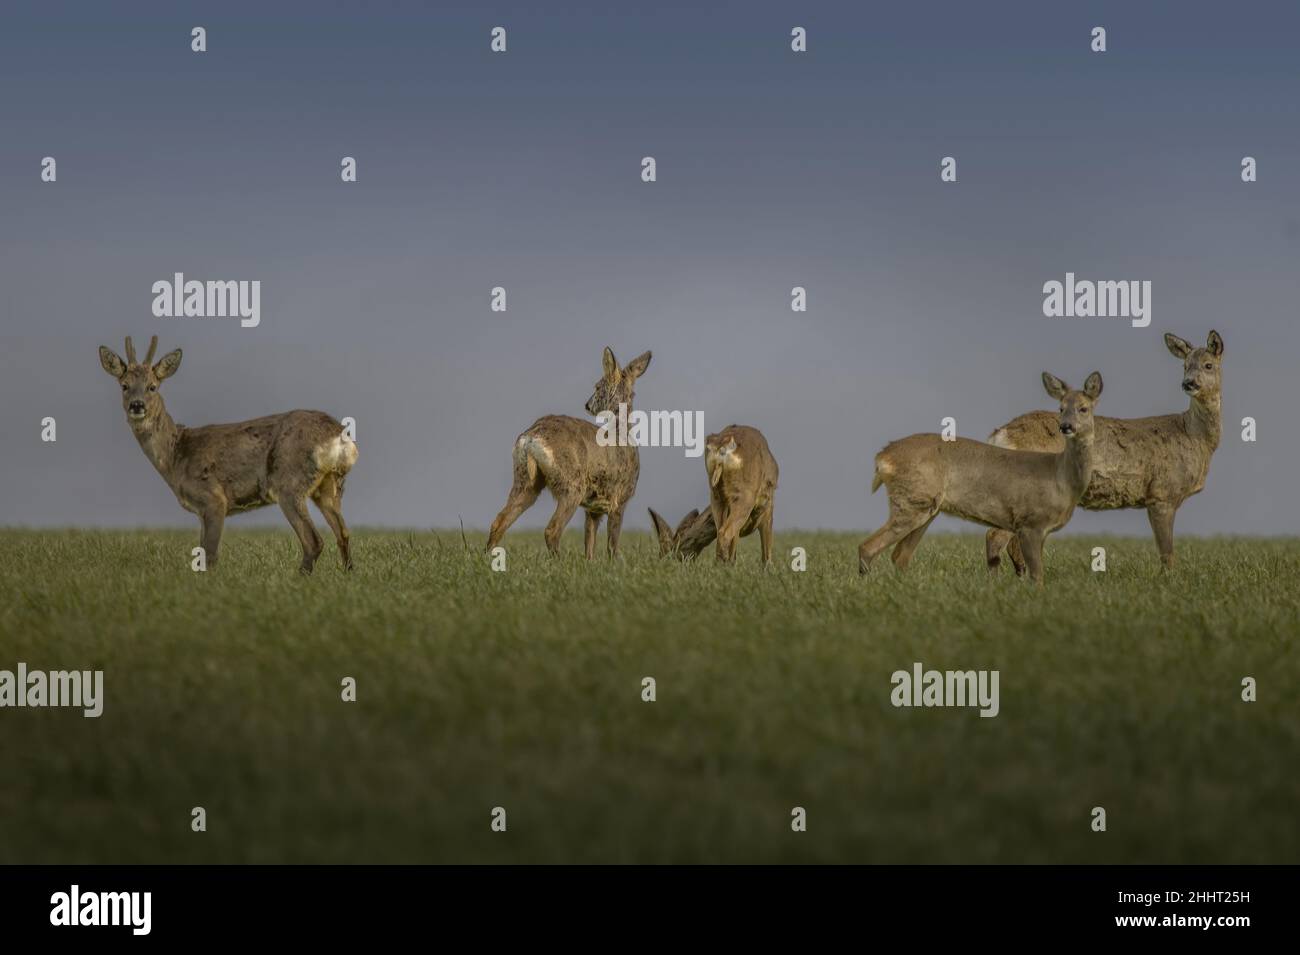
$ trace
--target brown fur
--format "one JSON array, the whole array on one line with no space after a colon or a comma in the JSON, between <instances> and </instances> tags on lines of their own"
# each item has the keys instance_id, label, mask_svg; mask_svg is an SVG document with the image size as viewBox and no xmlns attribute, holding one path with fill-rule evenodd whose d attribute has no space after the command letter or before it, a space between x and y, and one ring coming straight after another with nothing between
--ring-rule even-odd
<instances>
[{"instance_id":1,"label":"brown fur","mask_svg":"<svg viewBox=\"0 0 1300 955\"><path fill-rule=\"evenodd\" d=\"M1079 504L1086 509L1146 508L1163 566L1168 569L1174 565L1173 523L1177 510L1187 498L1203 490L1211 458L1220 440L1221 374L1222 338L1212 330L1203 349L1169 333L1164 336L1167 349L1184 362L1184 389L1191 397L1187 412L1136 419L1098 417L1095 422L1094 475ZM990 441L1002 447L1055 453L1064 444L1051 412L1039 411L1020 416L992 433ZM986 560L991 571L998 570L1002 549L1007 548L1017 573L1024 574L1024 561L1013 535L995 528L986 534Z\"/></svg>"},{"instance_id":2,"label":"brown fur","mask_svg":"<svg viewBox=\"0 0 1300 955\"><path fill-rule=\"evenodd\" d=\"M648 509L651 520L659 540L661 557L671 555L683 560L694 558L717 539L717 531L711 507L702 511L694 509L687 513L674 530L654 509Z\"/></svg>"},{"instance_id":3,"label":"brown fur","mask_svg":"<svg viewBox=\"0 0 1300 955\"><path fill-rule=\"evenodd\" d=\"M486 550L496 547L509 527L535 502L543 488L550 488L557 507L543 534L550 553L558 555L560 536L577 508L585 510L585 551L587 559L594 559L598 526L602 517L608 515L607 546L610 557L617 556L624 511L635 491L639 476L639 452L635 446L602 446L597 442L598 426L584 419L552 414L539 419L516 439L513 455L513 483L506 503L491 525ZM585 407L592 416L604 411L617 413L620 402L631 412L634 382L644 373L652 357L648 351L621 369L610 348L604 349L602 375Z\"/></svg>"},{"instance_id":4,"label":"brown fur","mask_svg":"<svg viewBox=\"0 0 1300 955\"><path fill-rule=\"evenodd\" d=\"M1063 382L1044 372L1043 383L1049 394L1061 401L1058 428L1073 435L1057 453L1011 450L966 439L947 441L935 434L917 434L889 444L877 456L872 490L883 484L889 495L890 514L887 523L864 541L859 548L859 569L864 575L875 556L893 545L892 561L904 571L931 522L941 512L1016 533L1033 582L1042 585L1042 548L1046 536L1066 525L1091 476L1094 444L1093 407L1103 388L1100 374L1092 373L1081 391L1070 390Z\"/></svg>"},{"instance_id":5,"label":"brown fur","mask_svg":"<svg viewBox=\"0 0 1300 955\"><path fill-rule=\"evenodd\" d=\"M755 428L734 424L706 438L704 460L710 486L710 510L716 533L718 561L734 563L737 539L759 530L763 563L770 563L772 556L772 533L774 498L779 478L778 466L763 435Z\"/></svg>"},{"instance_id":6,"label":"brown fur","mask_svg":"<svg viewBox=\"0 0 1300 955\"><path fill-rule=\"evenodd\" d=\"M310 573L324 546L307 513L306 500L313 499L334 533L345 568L352 569L348 532L340 509L345 477L358 456L355 443L343 435L343 426L324 412L301 410L235 423L190 428L176 423L165 408L158 386L177 371L183 355L178 348L151 365L157 342L155 335L144 363L137 362L131 338L126 338L126 362L105 346L100 347L101 366L121 384L123 408L140 447L174 493L182 507L200 516L202 541L208 568L216 567L225 516L278 502L303 547L301 572Z\"/></svg>"}]
</instances>

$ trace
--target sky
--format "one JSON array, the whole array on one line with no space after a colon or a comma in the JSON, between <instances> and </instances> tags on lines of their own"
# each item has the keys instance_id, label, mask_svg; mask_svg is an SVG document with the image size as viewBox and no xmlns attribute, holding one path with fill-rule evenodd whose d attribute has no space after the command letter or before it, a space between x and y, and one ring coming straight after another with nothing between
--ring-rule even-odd
<instances>
[{"instance_id":1,"label":"sky","mask_svg":"<svg viewBox=\"0 0 1300 955\"><path fill-rule=\"evenodd\" d=\"M1291 3L621 3L9 3L0 37L0 526L192 526L130 435L115 383L100 369L96 347L160 336L160 353L182 347L183 365L162 391L175 420L197 426L309 407L356 419L360 453L343 506L350 525L486 528L507 497L513 439L543 413L582 415L607 344L623 362L654 352L636 393L638 408L701 411L708 432L734 422L761 428L780 466L777 528L873 529L885 520L886 498L869 494L873 456L887 441L956 420L957 433L978 439L1019 413L1053 406L1039 380L1044 369L1077 386L1095 368L1106 380L1099 412L1126 418L1185 410L1180 366L1160 340L1169 330L1199 345L1213 327L1224 336L1224 435L1204 491L1178 513L1181 534L1299 534L1300 421L1294 413L1300 244L1300 8ZM246 329L234 318L155 318L151 286L177 272L196 279L261 281L261 324ZM648 527L647 506L675 519L708 501L703 461L675 447L642 450L641 477L625 526ZM1070 273L1086 279L1151 281L1152 322L1043 316L1043 284ZM1077 514L1069 531L1149 534L1143 513ZM276 507L235 518L232 526L284 523ZM553 509L546 495L516 526L542 527ZM1241 157L1257 158L1258 182L1241 182ZM792 27L807 28L807 53L790 51ZM342 157L356 157L358 182L341 182ZM488 49L494 26L507 29L507 53ZM791 312L792 287L807 288L808 311ZM207 28L207 52L190 50L192 27ZM1107 52L1090 51L1093 27L1107 28ZM957 182L939 180L944 156L957 159ZM642 157L656 157L657 182L641 181ZM57 182L40 181L44 156L56 158ZM1257 419L1257 441L1240 440L1244 416ZM507 289L507 312L489 308L495 286ZM57 419L57 441L40 440L44 417Z\"/></svg>"}]
</instances>

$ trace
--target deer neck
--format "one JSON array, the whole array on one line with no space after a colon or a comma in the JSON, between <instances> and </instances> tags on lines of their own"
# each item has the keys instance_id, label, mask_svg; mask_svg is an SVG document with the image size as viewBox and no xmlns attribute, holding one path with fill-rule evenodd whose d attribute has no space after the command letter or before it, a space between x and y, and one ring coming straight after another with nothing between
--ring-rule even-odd
<instances>
[{"instance_id":1,"label":"deer neck","mask_svg":"<svg viewBox=\"0 0 1300 955\"><path fill-rule=\"evenodd\" d=\"M1094 448L1094 434L1091 430L1084 434L1078 434L1072 439L1067 440L1065 449L1061 453L1058 466L1058 473L1067 487L1071 488L1073 499L1077 501L1089 484L1093 468Z\"/></svg>"},{"instance_id":2,"label":"deer neck","mask_svg":"<svg viewBox=\"0 0 1300 955\"><path fill-rule=\"evenodd\" d=\"M131 428L142 450L158 472L170 483L175 457L176 448L182 427L177 425L164 406L156 417L145 426Z\"/></svg>"},{"instance_id":3,"label":"deer neck","mask_svg":"<svg viewBox=\"0 0 1300 955\"><path fill-rule=\"evenodd\" d=\"M1212 450L1217 449L1221 433L1221 397L1217 394L1208 400L1197 396L1192 398L1188 409L1183 415L1185 430L1190 436L1204 440L1208 443Z\"/></svg>"}]
</instances>

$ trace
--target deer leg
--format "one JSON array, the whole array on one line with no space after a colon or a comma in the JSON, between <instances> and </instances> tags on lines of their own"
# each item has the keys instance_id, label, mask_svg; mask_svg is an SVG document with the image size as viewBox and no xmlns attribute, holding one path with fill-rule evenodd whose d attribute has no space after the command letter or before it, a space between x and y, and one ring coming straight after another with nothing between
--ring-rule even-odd
<instances>
[{"instance_id":1,"label":"deer leg","mask_svg":"<svg viewBox=\"0 0 1300 955\"><path fill-rule=\"evenodd\" d=\"M769 504L758 526L763 560L764 565L769 565L772 561L773 529L773 504Z\"/></svg>"},{"instance_id":2,"label":"deer leg","mask_svg":"<svg viewBox=\"0 0 1300 955\"><path fill-rule=\"evenodd\" d=\"M1024 577L1027 572L1027 566L1019 538L1018 536L1013 535L1007 545L1007 553L1011 560L1017 577Z\"/></svg>"},{"instance_id":3,"label":"deer leg","mask_svg":"<svg viewBox=\"0 0 1300 955\"><path fill-rule=\"evenodd\" d=\"M995 573L999 570L1001 561L1001 552L1014 542L1015 533L991 527L986 534L986 561L988 569L991 573ZM1018 565L1017 572L1022 573L1024 568Z\"/></svg>"},{"instance_id":4,"label":"deer leg","mask_svg":"<svg viewBox=\"0 0 1300 955\"><path fill-rule=\"evenodd\" d=\"M719 532L719 540L722 540L724 531L726 532L727 548L726 559L727 563L734 563L739 538L754 530L752 521L756 504L755 496L751 494L733 498L729 500L727 509L728 513L725 525Z\"/></svg>"},{"instance_id":5,"label":"deer leg","mask_svg":"<svg viewBox=\"0 0 1300 955\"><path fill-rule=\"evenodd\" d=\"M531 482L528 477L526 467L515 467L514 481L506 503L492 523L485 551L489 552L498 545L508 528L530 507L535 503L545 483L542 475L538 472Z\"/></svg>"},{"instance_id":6,"label":"deer leg","mask_svg":"<svg viewBox=\"0 0 1300 955\"><path fill-rule=\"evenodd\" d=\"M928 523L937 513L937 509L924 511L904 510L898 509L891 500L891 513L887 523L862 542L859 548L859 571L863 576L867 573L870 563L877 555L903 539L910 533Z\"/></svg>"},{"instance_id":7,"label":"deer leg","mask_svg":"<svg viewBox=\"0 0 1300 955\"><path fill-rule=\"evenodd\" d=\"M724 562L727 548L726 538L724 532L726 528L727 518L726 500L719 497L715 491L710 497L710 510L715 529L715 557L718 562Z\"/></svg>"},{"instance_id":8,"label":"deer leg","mask_svg":"<svg viewBox=\"0 0 1300 955\"><path fill-rule=\"evenodd\" d=\"M622 504L609 513L607 528L607 548L609 556L612 560L618 556L624 510L626 505Z\"/></svg>"},{"instance_id":9,"label":"deer leg","mask_svg":"<svg viewBox=\"0 0 1300 955\"><path fill-rule=\"evenodd\" d=\"M1161 558L1163 569L1168 570L1174 567L1174 558L1173 527L1177 506L1164 502L1149 504L1147 511L1149 520Z\"/></svg>"},{"instance_id":10,"label":"deer leg","mask_svg":"<svg viewBox=\"0 0 1300 955\"><path fill-rule=\"evenodd\" d=\"M307 509L305 496L285 496L280 499L281 508L298 537L303 550L303 557L299 572L305 575L310 575L323 547L322 542L310 519Z\"/></svg>"},{"instance_id":11,"label":"deer leg","mask_svg":"<svg viewBox=\"0 0 1300 955\"><path fill-rule=\"evenodd\" d=\"M201 529L201 545L204 551L207 569L211 569L216 566L226 513L225 505L215 500L200 513Z\"/></svg>"},{"instance_id":12,"label":"deer leg","mask_svg":"<svg viewBox=\"0 0 1300 955\"><path fill-rule=\"evenodd\" d=\"M350 534L341 514L342 481L331 474L324 478L314 494L313 499L334 535L345 570L353 570L353 564L350 554Z\"/></svg>"},{"instance_id":13,"label":"deer leg","mask_svg":"<svg viewBox=\"0 0 1300 955\"><path fill-rule=\"evenodd\" d=\"M728 564L734 563L738 538L742 527L752 508L752 503L732 501L729 506L728 515L718 531L718 559Z\"/></svg>"},{"instance_id":14,"label":"deer leg","mask_svg":"<svg viewBox=\"0 0 1300 955\"><path fill-rule=\"evenodd\" d=\"M594 560L598 529L602 515L586 511L585 518L585 555L588 560ZM613 518L611 514L610 524L612 530Z\"/></svg>"},{"instance_id":15,"label":"deer leg","mask_svg":"<svg viewBox=\"0 0 1300 955\"><path fill-rule=\"evenodd\" d=\"M1030 580L1039 587L1043 587L1043 546L1046 535L1041 529L1023 528L1017 532L1017 537Z\"/></svg>"},{"instance_id":16,"label":"deer leg","mask_svg":"<svg viewBox=\"0 0 1300 955\"><path fill-rule=\"evenodd\" d=\"M544 532L544 536L547 548L553 556L558 556L560 539L564 529L577 509L582 497L576 493L557 498L557 507Z\"/></svg>"},{"instance_id":17,"label":"deer leg","mask_svg":"<svg viewBox=\"0 0 1300 955\"><path fill-rule=\"evenodd\" d=\"M891 556L891 560L900 571L906 570L914 553L926 531L937 515L931 516L925 523L911 531L897 543Z\"/></svg>"}]
</instances>

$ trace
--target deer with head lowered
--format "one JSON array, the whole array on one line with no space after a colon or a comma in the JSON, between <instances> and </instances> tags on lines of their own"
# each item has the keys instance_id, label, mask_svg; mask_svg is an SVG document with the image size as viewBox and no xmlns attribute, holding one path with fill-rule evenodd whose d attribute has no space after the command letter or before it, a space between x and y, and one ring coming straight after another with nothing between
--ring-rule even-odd
<instances>
[{"instance_id":1,"label":"deer with head lowered","mask_svg":"<svg viewBox=\"0 0 1300 955\"><path fill-rule=\"evenodd\" d=\"M486 550L495 548L511 525L536 501L543 488L550 488L557 506L543 534L550 554L558 554L561 534L579 506L585 511L585 551L587 559L594 559L599 522L607 515L607 545L610 558L617 556L625 508L635 492L639 476L639 453L636 445L598 442L599 427L587 420L561 415L550 415L540 418L516 439L513 452L513 481L508 500L491 525ZM602 374L585 406L590 415L617 414L621 403L630 412L635 381L644 373L653 356L647 351L622 368L608 346L602 356Z\"/></svg>"},{"instance_id":2,"label":"deer with head lowered","mask_svg":"<svg viewBox=\"0 0 1300 955\"><path fill-rule=\"evenodd\" d=\"M710 485L710 507L704 512L693 510L684 517L675 531L670 530L666 521L652 509L648 511L660 542L660 555L673 554L681 559L695 556L716 538L718 561L734 563L737 540L759 530L763 563L771 563L774 496L779 477L778 466L762 433L755 428L733 424L705 439L705 463Z\"/></svg>"},{"instance_id":3,"label":"deer with head lowered","mask_svg":"<svg viewBox=\"0 0 1300 955\"><path fill-rule=\"evenodd\" d=\"M1187 498L1203 490L1211 458L1220 442L1222 337L1212 329L1204 348L1197 348L1177 336L1165 333L1164 341L1169 351L1183 362L1181 388L1191 401L1184 413L1133 419L1098 417L1095 421L1094 475L1079 504L1088 511L1145 507L1164 569L1174 564L1173 524L1177 510ZM1059 451L1064 441L1052 422L1051 412L1039 411L1022 415L993 432L989 442L1002 447L1050 452ZM1025 561L1013 534L992 528L986 535L986 560L990 571L998 571L1001 551L1006 547L1018 575L1025 572Z\"/></svg>"},{"instance_id":4,"label":"deer with head lowered","mask_svg":"<svg viewBox=\"0 0 1300 955\"><path fill-rule=\"evenodd\" d=\"M1067 524L1092 475L1094 456L1094 406L1103 389L1101 375L1094 371L1078 392L1048 373L1042 375L1045 390L1061 403L1056 425L1064 439L1064 448L1055 453L1013 450L962 438L947 440L936 434L917 434L889 444L876 456L873 492L883 483L889 493L889 520L859 546L859 569L864 575L875 556L893 545L892 560L901 571L906 568L929 525L940 512L1015 533L1034 583L1042 585L1042 553L1045 536Z\"/></svg>"},{"instance_id":5,"label":"deer with head lowered","mask_svg":"<svg viewBox=\"0 0 1300 955\"><path fill-rule=\"evenodd\" d=\"M338 421L320 411L297 410L242 422L190 428L176 423L166 409L159 388L179 367L183 353L177 348L153 364L158 338L154 335L143 362L138 362L131 338L126 337L126 360L102 345L99 350L101 366L120 383L123 409L138 444L185 509L199 515L207 568L216 566L226 516L278 502L302 546L301 572L309 575L324 546L306 510L308 498L317 505L335 535L345 569L352 569L348 530L340 510L345 478L358 457L357 447Z\"/></svg>"},{"instance_id":6,"label":"deer with head lowered","mask_svg":"<svg viewBox=\"0 0 1300 955\"><path fill-rule=\"evenodd\" d=\"M660 546L660 557L672 555L680 560L692 559L717 539L717 528L710 505L703 510L693 509L684 516L675 528L671 527L666 520L653 509L647 509Z\"/></svg>"}]
</instances>

